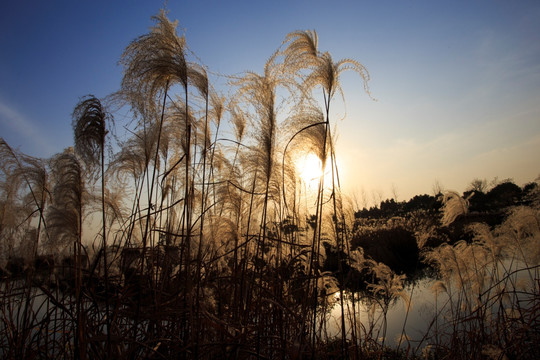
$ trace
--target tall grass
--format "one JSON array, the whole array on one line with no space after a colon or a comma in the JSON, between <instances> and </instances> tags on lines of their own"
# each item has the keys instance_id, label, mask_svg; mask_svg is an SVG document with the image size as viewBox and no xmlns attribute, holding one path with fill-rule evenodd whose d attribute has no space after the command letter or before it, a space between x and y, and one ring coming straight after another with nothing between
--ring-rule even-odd
<instances>
[{"instance_id":1,"label":"tall grass","mask_svg":"<svg viewBox=\"0 0 540 360\"><path fill-rule=\"evenodd\" d=\"M472 357L481 359L483 354L489 358L534 358L538 356L537 345L538 337L533 329L538 329L540 282L539 250L540 230L540 214L537 208L520 206L511 210L502 224L492 229L488 226L480 223L471 225L469 230L474 236L472 242L460 241L453 245L444 244L425 253L427 260L435 264L439 271L440 280L433 285L437 298L441 297L446 300L437 310L439 323L427 339L433 347L433 352L456 358ZM445 213L442 220L445 224L467 210L466 201L457 199L455 194L446 197Z\"/></svg>"},{"instance_id":2,"label":"tall grass","mask_svg":"<svg viewBox=\"0 0 540 360\"><path fill-rule=\"evenodd\" d=\"M359 74L367 93L368 72L360 63L349 58L335 62L328 52L319 51L316 31L293 31L270 57L260 73L251 71L230 79L231 97L223 97L211 86L210 71L192 58L185 37L177 34L176 25L162 12L152 18L155 26L127 46L120 60L125 72L119 90L104 100L89 96L76 105L73 115L75 147L44 161L21 154L1 140L0 216L3 271L0 316L0 355L6 358L154 358L293 358L382 358L388 309L397 297L408 298L403 292L404 276L350 248L353 220L340 189L331 107L344 96L338 78L347 69ZM461 357L467 350L484 351L456 334L465 327L472 335L494 321L487 314L504 305L500 324L522 329L536 319L523 298L538 299L538 252L534 253L538 215L534 209L518 209L498 231L477 226L475 243L443 246L425 254L441 271L441 284L452 295L440 311L452 311L452 327L438 329L433 342L441 348L450 339ZM320 177L312 194L299 177L295 162L308 153L315 154L330 175ZM371 300L373 314L379 311L383 317L381 332L359 322L360 297ZM117 142L109 108L123 108L130 116L123 139ZM444 226L466 211L466 200L448 196ZM26 256L26 277L18 278L7 270L18 252ZM340 304L339 332L331 333L329 313L336 303ZM356 285L368 289L364 294L346 291L355 274L362 274ZM51 255L50 271L37 270L37 258ZM333 253L338 257L336 271L326 269ZM522 218L529 219L527 223L502 231ZM509 334L492 346L516 339ZM504 242L516 241L512 252ZM507 296L515 302L507 312ZM482 330L483 340L492 334Z\"/></svg>"}]
</instances>

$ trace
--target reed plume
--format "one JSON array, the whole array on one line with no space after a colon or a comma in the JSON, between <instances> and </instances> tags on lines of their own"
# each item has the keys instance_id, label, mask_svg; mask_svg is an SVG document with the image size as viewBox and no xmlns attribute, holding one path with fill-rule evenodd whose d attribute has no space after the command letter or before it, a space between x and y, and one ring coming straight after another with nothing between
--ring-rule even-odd
<instances>
[{"instance_id":1,"label":"reed plume","mask_svg":"<svg viewBox=\"0 0 540 360\"><path fill-rule=\"evenodd\" d=\"M112 121L112 117L106 112L99 99L90 95L81 100L76 106L72 115L73 120L72 124L74 132L75 153L80 156L87 168L91 170L97 166L101 169L101 191L102 237L103 269L106 292L108 292L109 284L107 250L107 227L106 218L105 195L105 138L107 134L107 123ZM109 300L107 298L105 303L106 307L105 311L107 332L107 354L110 355L111 347L111 320L109 314Z\"/></svg>"},{"instance_id":2,"label":"reed plume","mask_svg":"<svg viewBox=\"0 0 540 360\"><path fill-rule=\"evenodd\" d=\"M457 217L468 212L468 199L462 197L456 192L452 191L448 191L442 196L443 210L443 216L441 220L443 226L447 226L453 222Z\"/></svg>"},{"instance_id":3,"label":"reed plume","mask_svg":"<svg viewBox=\"0 0 540 360\"><path fill-rule=\"evenodd\" d=\"M54 185L52 193L52 204L47 211L47 217L51 233L51 241L47 244L50 252L56 254L57 257L64 252L66 247L72 246L74 258L75 290L75 316L76 322L74 340L74 347L75 357L83 359L86 357L86 335L84 330L83 309L83 302L81 297L82 281L82 271L83 247L82 243L83 207L86 197L83 168L71 147L52 159L51 166L54 176Z\"/></svg>"},{"instance_id":4,"label":"reed plume","mask_svg":"<svg viewBox=\"0 0 540 360\"><path fill-rule=\"evenodd\" d=\"M137 96L131 99L133 108L144 114L147 107L154 107L159 93L167 91L169 87L175 83L180 83L185 90L188 85L188 68L185 56L185 36L179 37L176 32L177 22L170 22L162 9L159 14L151 18L157 23L151 28L149 33L141 36L130 43L123 52L120 62L124 67L124 74L121 85L122 90L126 95L133 94L143 94L143 96Z\"/></svg>"},{"instance_id":5,"label":"reed plume","mask_svg":"<svg viewBox=\"0 0 540 360\"><path fill-rule=\"evenodd\" d=\"M23 199L26 204L34 204L28 210L32 209L30 213L26 214L28 220L32 218L37 212L38 221L35 238L30 249L26 249L28 252L27 257L34 260L39 246L42 227L44 227L46 236L48 237L45 215L46 207L50 197L50 192L49 175L44 162L40 159L25 155L14 150L2 139L0 139L0 158L4 164L3 167L6 178L6 183L11 185L6 188L8 196L13 200L17 193L23 189L23 185L28 192L23 195Z\"/></svg>"},{"instance_id":6,"label":"reed plume","mask_svg":"<svg viewBox=\"0 0 540 360\"><path fill-rule=\"evenodd\" d=\"M83 205L83 199L85 195L84 188L83 171L78 159L73 152L66 151L53 158L51 165L54 177L54 184L52 194L52 203L48 210L47 217L49 226L51 233L51 243L47 244L51 252L55 252L59 255L69 245L80 246L82 237Z\"/></svg>"},{"instance_id":7,"label":"reed plume","mask_svg":"<svg viewBox=\"0 0 540 360\"><path fill-rule=\"evenodd\" d=\"M33 306L34 302L34 291L32 285L35 280L35 269L31 264L35 261L40 243L40 235L43 227L47 236L48 234L45 217L46 206L50 197L49 178L47 170L42 160L19 153L11 148L4 140L0 138L0 159L3 163L2 168L5 177L5 181L12 184L6 195L16 195L24 183L28 192L23 195L23 202L33 205L26 208L31 212L25 214L26 218L23 222L27 224L25 229L15 230L22 233L23 237L19 239L21 245L26 245L21 249L28 262L28 270L26 274L26 281L23 286L20 296L19 309L15 320L16 326L19 330L10 335L11 343L15 345L14 356L20 358L28 355L25 345L29 340L31 335L31 325L34 318ZM30 222L37 212L38 218L37 228L30 226ZM14 231L10 231L1 235L16 235ZM7 197L8 202L14 200ZM8 210L6 204L3 210Z\"/></svg>"},{"instance_id":8,"label":"reed plume","mask_svg":"<svg viewBox=\"0 0 540 360\"><path fill-rule=\"evenodd\" d=\"M156 147L154 151L154 168L149 182L150 187L148 197L148 210L147 217L150 217L150 204L153 198L157 164L159 156L159 151L165 114L165 108L168 90L174 83L179 83L187 93L188 77L188 69L185 57L185 38L177 35L176 30L177 22L171 23L163 10L158 15L151 17L157 24L151 28L149 33L141 36L131 42L123 52L120 62L124 68L124 74L121 85L121 93L125 95L131 103L132 108L139 112L145 121L148 114L154 114L159 112L159 103L161 107L161 115L157 120L157 130ZM145 245L148 230L146 227L143 239ZM148 120L153 121L152 116ZM147 227L149 222L147 218Z\"/></svg>"},{"instance_id":9,"label":"reed plume","mask_svg":"<svg viewBox=\"0 0 540 360\"><path fill-rule=\"evenodd\" d=\"M290 67L293 76L298 75L303 81L304 92L308 97L311 90L320 85L323 91L325 118L325 125L324 138L322 144L322 154L326 154L330 148L332 179L332 195L334 211L335 229L338 234L338 252L342 252L344 245L339 230L337 212L335 177L337 172L335 168L335 159L330 128L330 104L336 90L343 96L339 80L339 76L343 71L350 70L357 72L362 77L365 90L369 93L367 86L369 75L363 65L353 59L344 59L335 63L328 52L321 53L318 49L318 39L315 31L297 31L288 35L284 43L287 47L283 51L286 66ZM319 183L316 217L316 230L313 236L313 243L320 243L320 237L323 215L324 183L324 176L322 176ZM322 169L326 169L326 156L322 159ZM345 349L345 337L343 337L342 350ZM342 322L342 332L346 326ZM316 314L316 302L313 313ZM347 355L343 350L342 357ZM319 244L315 247L319 249ZM343 322L345 317L342 315Z\"/></svg>"},{"instance_id":10,"label":"reed plume","mask_svg":"<svg viewBox=\"0 0 540 360\"><path fill-rule=\"evenodd\" d=\"M107 132L107 123L112 121L112 117L106 112L99 99L91 95L89 95L81 100L76 106L73 112L73 124L75 151L89 169L103 165L102 158L104 156L105 138Z\"/></svg>"}]
</instances>

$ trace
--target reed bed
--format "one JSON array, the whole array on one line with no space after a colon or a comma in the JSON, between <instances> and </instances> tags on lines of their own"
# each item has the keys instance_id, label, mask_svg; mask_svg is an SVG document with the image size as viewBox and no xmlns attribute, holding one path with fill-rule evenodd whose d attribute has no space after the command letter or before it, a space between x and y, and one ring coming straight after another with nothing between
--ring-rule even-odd
<instances>
[{"instance_id":1,"label":"reed bed","mask_svg":"<svg viewBox=\"0 0 540 360\"><path fill-rule=\"evenodd\" d=\"M361 249L351 250L354 218L339 185L331 105L345 98L338 79L343 71L356 72L369 96L368 72L358 61L346 59L335 62L328 52L319 51L316 31L291 32L264 65L262 73L250 72L227 80L232 95L225 97L213 88L207 70L191 53L184 38L163 11L152 18L155 26L127 46L120 61L125 71L119 91L101 100L91 95L83 97L73 111L74 146L48 160L31 157L12 148L4 140L0 141L2 274L0 316L0 357L8 359L59 358L191 359L412 358L422 356L415 348L402 351L384 346L387 309L398 298L409 300L404 290L405 275L395 273L385 264L365 258ZM450 314L450 327L435 327L422 340L428 357L477 358L497 352L520 359L539 354L519 347L535 344L529 329L538 329L539 292L538 209L529 207L515 210L500 229L475 228L477 238L473 243L442 246L424 253L441 271L439 287L449 294L447 302L436 309L440 317ZM314 154L329 175L319 177L311 194L295 163L307 154ZM359 303L368 299L384 318L382 332L358 321ZM455 208L466 212L465 200L447 196L443 226L456 218ZM127 135L121 140L112 117L115 111L128 112ZM340 303L339 332L328 331L330 309ZM351 272L360 273L365 292L351 292L347 287ZM337 260L334 271L326 269L330 248ZM513 225L519 219L528 219L527 225Z\"/></svg>"}]
</instances>

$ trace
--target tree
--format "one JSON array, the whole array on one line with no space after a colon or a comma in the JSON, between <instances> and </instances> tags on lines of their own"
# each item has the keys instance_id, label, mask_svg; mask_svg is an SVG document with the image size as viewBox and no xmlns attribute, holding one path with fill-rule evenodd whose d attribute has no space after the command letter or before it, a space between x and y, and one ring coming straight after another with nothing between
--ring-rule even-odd
<instances>
[{"instance_id":1,"label":"tree","mask_svg":"<svg viewBox=\"0 0 540 360\"><path fill-rule=\"evenodd\" d=\"M487 190L488 184L486 179L482 179L476 178L469 184L469 186L466 191L471 191L485 193Z\"/></svg>"},{"instance_id":2,"label":"tree","mask_svg":"<svg viewBox=\"0 0 540 360\"><path fill-rule=\"evenodd\" d=\"M510 180L505 180L505 181L497 185L486 194L487 198L486 200L488 205L490 209L494 210L496 209L500 210L509 206L516 205L520 199L522 191L520 187L515 184Z\"/></svg>"}]
</instances>

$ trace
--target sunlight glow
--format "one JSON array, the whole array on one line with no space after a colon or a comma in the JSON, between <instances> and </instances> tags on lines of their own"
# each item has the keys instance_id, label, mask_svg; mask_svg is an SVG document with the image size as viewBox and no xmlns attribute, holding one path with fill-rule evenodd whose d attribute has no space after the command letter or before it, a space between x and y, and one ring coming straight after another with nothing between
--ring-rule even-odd
<instances>
[{"instance_id":1,"label":"sunlight glow","mask_svg":"<svg viewBox=\"0 0 540 360\"><path fill-rule=\"evenodd\" d=\"M297 162L297 169L300 176L303 182L309 186L316 185L320 178L323 174L321 167L322 167L320 159L316 155L312 153L308 153L300 158Z\"/></svg>"}]
</instances>

